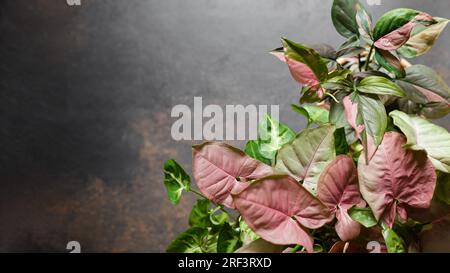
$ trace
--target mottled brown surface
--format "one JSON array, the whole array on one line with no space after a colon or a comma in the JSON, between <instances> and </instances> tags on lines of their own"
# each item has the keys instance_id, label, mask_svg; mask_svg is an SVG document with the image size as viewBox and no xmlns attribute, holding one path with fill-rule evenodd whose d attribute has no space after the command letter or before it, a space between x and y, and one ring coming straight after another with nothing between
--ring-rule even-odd
<instances>
[{"instance_id":1,"label":"mottled brown surface","mask_svg":"<svg viewBox=\"0 0 450 273\"><path fill-rule=\"evenodd\" d=\"M337 46L344 40L334 31L329 14L331 1L304 0L300 1L252 0L168 0L162 1L82 0L82 7L68 7L63 0L4 0L0 6L0 142L0 251L47 251L64 252L67 241L76 240L81 243L82 251L103 252L161 252L180 230L187 228L187 217L195 198L187 194L176 208L167 201L161 168L166 159L175 158L190 172L191 154L189 141L175 142L170 135L170 109L177 104L193 105L193 96L202 96L205 104L279 104L282 109L280 116L283 121L296 130L303 128L306 122L288 109L298 98L298 87L291 79L285 66L266 53L277 46L281 35L303 43L325 42ZM370 8L376 18L389 9L404 6L423 10L437 16L449 17L450 4L448 0L430 1L382 0L383 5ZM433 67L450 83L450 32L448 28L430 54L414 60ZM449 119L438 122L450 129Z\"/></svg>"}]
</instances>

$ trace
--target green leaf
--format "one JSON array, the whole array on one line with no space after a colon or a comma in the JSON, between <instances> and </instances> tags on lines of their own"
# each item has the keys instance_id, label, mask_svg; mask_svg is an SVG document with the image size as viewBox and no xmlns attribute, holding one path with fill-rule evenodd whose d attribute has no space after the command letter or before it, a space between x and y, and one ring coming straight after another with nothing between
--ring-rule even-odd
<instances>
[{"instance_id":1,"label":"green leaf","mask_svg":"<svg viewBox=\"0 0 450 273\"><path fill-rule=\"evenodd\" d=\"M435 192L435 196L441 201L447 204L448 205L450 205L450 174L446 173L439 173L437 180L437 182Z\"/></svg>"},{"instance_id":2,"label":"green leaf","mask_svg":"<svg viewBox=\"0 0 450 273\"><path fill-rule=\"evenodd\" d=\"M429 26L425 26L421 24L417 24L414 28L408 41L401 47L397 51L402 55L407 58L414 58L423 54L429 51L439 37L441 33L445 28L449 21L448 19L440 18L435 18L437 23Z\"/></svg>"},{"instance_id":3,"label":"green leaf","mask_svg":"<svg viewBox=\"0 0 450 273\"><path fill-rule=\"evenodd\" d=\"M210 201L206 199L199 199L192 209L190 214L189 217L189 225L192 226L202 227L206 228L211 226L211 222L209 217L210 213L209 206L210 208Z\"/></svg>"},{"instance_id":4,"label":"green leaf","mask_svg":"<svg viewBox=\"0 0 450 273\"><path fill-rule=\"evenodd\" d=\"M349 147L347 142L345 128L342 127L335 130L334 134L335 142L335 147L336 155L345 154L347 154L349 151Z\"/></svg>"},{"instance_id":5,"label":"green leaf","mask_svg":"<svg viewBox=\"0 0 450 273\"><path fill-rule=\"evenodd\" d=\"M284 38L282 40L283 47L285 48L285 54L286 58L295 60L304 64L308 66L320 82L326 79L328 74L328 69L326 63L316 51L312 49Z\"/></svg>"},{"instance_id":6,"label":"green leaf","mask_svg":"<svg viewBox=\"0 0 450 273\"><path fill-rule=\"evenodd\" d=\"M240 234L240 239L243 243L245 245L249 244L249 243L259 239L259 236L251 230L249 226L245 223L245 221L241 218L239 222Z\"/></svg>"},{"instance_id":7,"label":"green leaf","mask_svg":"<svg viewBox=\"0 0 450 273\"><path fill-rule=\"evenodd\" d=\"M389 253L403 253L407 252L404 240L398 235L397 234L393 229L389 228L383 223L382 225L383 227L382 234L385 241L388 252Z\"/></svg>"},{"instance_id":8,"label":"green leaf","mask_svg":"<svg viewBox=\"0 0 450 273\"><path fill-rule=\"evenodd\" d=\"M328 110L318 106L312 105L306 105L300 106L293 104L291 106L294 111L302 115L307 119L308 125L313 124L322 125L328 123L329 116L329 112Z\"/></svg>"},{"instance_id":9,"label":"green leaf","mask_svg":"<svg viewBox=\"0 0 450 273\"><path fill-rule=\"evenodd\" d=\"M370 96L360 94L356 92L350 95L351 102L358 104L358 108L357 119L358 124L364 124L364 129L363 133L365 133L372 137L376 146L378 146L381 142L387 127L387 116L385 108L383 104L380 100Z\"/></svg>"},{"instance_id":10,"label":"green leaf","mask_svg":"<svg viewBox=\"0 0 450 273\"><path fill-rule=\"evenodd\" d=\"M333 2L331 14L333 23L337 31L344 37L349 38L355 35L359 36L358 26L356 21L356 17L357 7L360 5L358 0L334 0Z\"/></svg>"},{"instance_id":11,"label":"green leaf","mask_svg":"<svg viewBox=\"0 0 450 273\"><path fill-rule=\"evenodd\" d=\"M408 115L398 110L394 110L389 114L393 119L394 124L404 133L407 139L405 146L405 148L415 150L424 150L436 169L440 171L450 173L450 135L446 129L436 125L420 117Z\"/></svg>"},{"instance_id":12,"label":"green leaf","mask_svg":"<svg viewBox=\"0 0 450 273\"><path fill-rule=\"evenodd\" d=\"M388 79L384 77L378 76L370 76L365 78L361 81L357 87L358 91L365 93L383 95L388 95L400 97L404 97L406 96L403 90L397 85Z\"/></svg>"},{"instance_id":13,"label":"green leaf","mask_svg":"<svg viewBox=\"0 0 450 273\"><path fill-rule=\"evenodd\" d=\"M264 163L268 165L271 165L271 160L266 158L261 154L260 149L260 141L258 140L251 140L247 142L244 152L251 157Z\"/></svg>"},{"instance_id":14,"label":"green leaf","mask_svg":"<svg viewBox=\"0 0 450 273\"><path fill-rule=\"evenodd\" d=\"M405 71L399 59L391 53L388 51L376 48L375 53L375 58L379 65L380 65L389 72L393 74L398 78L403 78L405 75Z\"/></svg>"},{"instance_id":15,"label":"green leaf","mask_svg":"<svg viewBox=\"0 0 450 273\"><path fill-rule=\"evenodd\" d=\"M290 141L295 138L295 132L285 125L273 119L268 115L266 115L259 125L258 132L260 152L262 156L268 159L273 160L277 152L282 146Z\"/></svg>"},{"instance_id":16,"label":"green leaf","mask_svg":"<svg viewBox=\"0 0 450 273\"><path fill-rule=\"evenodd\" d=\"M375 41L387 34L401 27L411 21L414 17L420 13L419 11L411 9L405 8L399 8L390 11L381 16L376 24L373 31L373 37Z\"/></svg>"},{"instance_id":17,"label":"green leaf","mask_svg":"<svg viewBox=\"0 0 450 273\"><path fill-rule=\"evenodd\" d=\"M181 166L174 160L170 159L165 162L164 167L164 173L165 177L164 180L164 184L166 188L168 197L171 203L175 205L179 203L183 190L188 191L190 190L190 178Z\"/></svg>"},{"instance_id":18,"label":"green leaf","mask_svg":"<svg viewBox=\"0 0 450 273\"><path fill-rule=\"evenodd\" d=\"M192 227L187 230L179 234L175 240L171 242L165 252L172 253L204 253L215 252L217 247L217 236L210 236L208 233L208 229L199 227Z\"/></svg>"},{"instance_id":19,"label":"green leaf","mask_svg":"<svg viewBox=\"0 0 450 273\"><path fill-rule=\"evenodd\" d=\"M347 126L349 126L345 116L345 110L342 101L344 97L348 95L348 93L344 92L336 92L334 96L338 99L339 103L334 101L334 100L331 101L329 117L329 122L334 125L335 125L336 128L341 128Z\"/></svg>"},{"instance_id":20,"label":"green leaf","mask_svg":"<svg viewBox=\"0 0 450 273\"><path fill-rule=\"evenodd\" d=\"M319 127L311 129L306 129L297 135L293 141L283 146L278 152L274 169L275 173L292 175L297 181L303 181L303 186L315 195L317 187L317 181L322 171L335 157L335 152L334 135L335 127L331 125L324 125Z\"/></svg>"},{"instance_id":21,"label":"green leaf","mask_svg":"<svg viewBox=\"0 0 450 273\"><path fill-rule=\"evenodd\" d=\"M356 21L358 26L358 30L361 38L363 38L367 43L372 44L373 40L372 35L373 37L372 30L373 26L372 25L372 19L369 13L360 5L357 6Z\"/></svg>"},{"instance_id":22,"label":"green leaf","mask_svg":"<svg viewBox=\"0 0 450 273\"><path fill-rule=\"evenodd\" d=\"M374 216L370 208L368 207L363 208L359 208L355 206L354 206L347 210L349 215L353 220L358 222L364 226L364 227L369 228L376 226L378 222Z\"/></svg>"},{"instance_id":23,"label":"green leaf","mask_svg":"<svg viewBox=\"0 0 450 273\"><path fill-rule=\"evenodd\" d=\"M232 228L228 223L224 223L224 224L221 229L218 236L217 247L217 252L220 253L232 253L237 249L242 246L242 242L240 240L239 233L240 232L235 229Z\"/></svg>"}]
</instances>

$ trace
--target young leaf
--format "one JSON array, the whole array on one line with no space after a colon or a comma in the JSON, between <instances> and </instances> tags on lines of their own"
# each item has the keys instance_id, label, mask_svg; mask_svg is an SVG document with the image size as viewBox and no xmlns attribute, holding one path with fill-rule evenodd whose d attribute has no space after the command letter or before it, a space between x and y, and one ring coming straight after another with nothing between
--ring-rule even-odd
<instances>
[{"instance_id":1,"label":"young leaf","mask_svg":"<svg viewBox=\"0 0 450 273\"><path fill-rule=\"evenodd\" d=\"M189 191L190 187L190 178L180 165L174 160L170 159L165 162L164 167L164 173L165 177L164 180L164 184L166 188L168 197L171 203L175 205L179 203L183 191Z\"/></svg>"},{"instance_id":2,"label":"young leaf","mask_svg":"<svg viewBox=\"0 0 450 273\"><path fill-rule=\"evenodd\" d=\"M286 61L294 78L301 83L306 85L313 86L326 79L328 74L328 69L325 63L321 57L316 51L312 49L291 41L287 39L282 39L282 42L284 49ZM314 77L310 75L312 73Z\"/></svg>"},{"instance_id":3,"label":"young leaf","mask_svg":"<svg viewBox=\"0 0 450 273\"><path fill-rule=\"evenodd\" d=\"M392 229L385 226L384 225L382 232L382 234L384 238L388 252L389 253L404 253L406 252L406 248L404 240L393 230Z\"/></svg>"},{"instance_id":4,"label":"young leaf","mask_svg":"<svg viewBox=\"0 0 450 273\"><path fill-rule=\"evenodd\" d=\"M333 3L331 15L332 17L332 21L337 31L344 37L349 38L355 35L357 36L359 35L358 26L356 20L356 13L359 5L361 6L358 0L334 0Z\"/></svg>"},{"instance_id":5,"label":"young leaf","mask_svg":"<svg viewBox=\"0 0 450 273\"><path fill-rule=\"evenodd\" d=\"M405 139L401 134L394 132L387 132L385 135L381 144L378 149L367 166L362 155L358 162L358 170L360 191L372 210L374 215L377 220L381 220L392 228L397 212L401 219L406 219L406 206L421 208L427 208L430 204L431 199L433 195L436 181L436 175L431 162L423 152L417 152L404 149Z\"/></svg>"},{"instance_id":6,"label":"young leaf","mask_svg":"<svg viewBox=\"0 0 450 273\"><path fill-rule=\"evenodd\" d=\"M365 78L361 81L357 87L357 90L364 93L383 95L388 95L400 97L405 97L404 91L398 86L394 83L388 79L384 77L376 76L370 76Z\"/></svg>"},{"instance_id":7,"label":"young leaf","mask_svg":"<svg viewBox=\"0 0 450 273\"><path fill-rule=\"evenodd\" d=\"M216 252L215 250L217 246L217 239L212 236L208 235L208 229L199 227L192 227L178 235L178 237L173 241L170 244L166 250L166 252L171 253L195 253Z\"/></svg>"},{"instance_id":8,"label":"young leaf","mask_svg":"<svg viewBox=\"0 0 450 273\"><path fill-rule=\"evenodd\" d=\"M198 186L200 190L207 198L216 203L223 204L228 207L234 208L233 201L231 195L239 192L249 185L247 182L272 173L271 167L251 158L238 149L223 143L211 142L206 142L202 144L193 146L193 174Z\"/></svg>"},{"instance_id":9,"label":"young leaf","mask_svg":"<svg viewBox=\"0 0 450 273\"><path fill-rule=\"evenodd\" d=\"M265 164L270 165L271 165L271 160L266 158L261 154L260 149L260 141L258 140L251 140L247 142L244 152L251 157Z\"/></svg>"},{"instance_id":10,"label":"young leaf","mask_svg":"<svg viewBox=\"0 0 450 273\"><path fill-rule=\"evenodd\" d=\"M439 37L441 33L445 28L449 21L448 19L440 18L433 18L437 23L430 26L426 26L419 24L416 25L412 31L411 36L407 42L397 50L402 55L407 58L413 58L421 55L427 52L433 46L435 42Z\"/></svg>"},{"instance_id":11,"label":"young leaf","mask_svg":"<svg viewBox=\"0 0 450 273\"><path fill-rule=\"evenodd\" d=\"M237 249L242 246L242 243L239 238L239 232L231 227L228 223L224 223L219 233L217 243L217 252L220 253L232 253Z\"/></svg>"},{"instance_id":12,"label":"young leaf","mask_svg":"<svg viewBox=\"0 0 450 273\"><path fill-rule=\"evenodd\" d=\"M306 118L308 122L308 127L311 123L312 124L322 125L328 123L329 115L329 111L325 108L313 105L306 105L300 106L293 104L291 106L294 111L302 115Z\"/></svg>"},{"instance_id":13,"label":"young leaf","mask_svg":"<svg viewBox=\"0 0 450 273\"><path fill-rule=\"evenodd\" d=\"M235 201L236 207L248 225L260 236L265 240L274 244L282 245L299 244L305 247L309 252L313 252L313 240L304 228L319 228L333 219L327 207L289 176L281 175L268 176L256 181L238 195L234 197Z\"/></svg>"},{"instance_id":14,"label":"young leaf","mask_svg":"<svg viewBox=\"0 0 450 273\"><path fill-rule=\"evenodd\" d=\"M379 65L380 65L389 72L393 74L398 78L403 78L405 75L405 70L400 61L398 58L388 51L380 49L376 49L375 52L375 58Z\"/></svg>"},{"instance_id":15,"label":"young leaf","mask_svg":"<svg viewBox=\"0 0 450 273\"><path fill-rule=\"evenodd\" d=\"M350 216L353 220L358 222L364 226L364 227L369 228L376 226L378 222L374 216L370 208L368 207L362 208L356 207L358 206L353 206L347 211Z\"/></svg>"},{"instance_id":16,"label":"young leaf","mask_svg":"<svg viewBox=\"0 0 450 273\"><path fill-rule=\"evenodd\" d=\"M259 151L262 156L272 161L274 159L277 152L282 146L290 141L295 138L295 132L285 125L273 119L269 115L265 115L264 119L260 123L258 129L258 137Z\"/></svg>"},{"instance_id":17,"label":"young leaf","mask_svg":"<svg viewBox=\"0 0 450 273\"><path fill-rule=\"evenodd\" d=\"M211 222L209 216L210 212L209 211L210 201L206 199L199 199L192 209L190 214L189 217L189 225L193 227L194 226L199 227L206 228L211 226Z\"/></svg>"},{"instance_id":18,"label":"young leaf","mask_svg":"<svg viewBox=\"0 0 450 273\"><path fill-rule=\"evenodd\" d=\"M450 135L445 128L436 125L422 118L408 115L400 111L396 110L390 113L390 115L393 119L394 124L404 133L407 138L407 143L405 144L405 148L418 151L423 150L425 151L436 169L443 172L450 172Z\"/></svg>"},{"instance_id":19,"label":"young leaf","mask_svg":"<svg viewBox=\"0 0 450 273\"><path fill-rule=\"evenodd\" d=\"M288 174L295 178L298 181L303 181L303 186L311 192L315 194L317 187L317 181L324 168L335 158L334 141L334 135L335 127L330 125L326 125L311 129L306 129L299 134L297 136L292 142L283 146L278 152L274 169L275 173Z\"/></svg>"},{"instance_id":20,"label":"young leaf","mask_svg":"<svg viewBox=\"0 0 450 273\"><path fill-rule=\"evenodd\" d=\"M317 186L317 197L329 208L332 213L336 215L337 221L335 226L338 236L344 241L348 241L357 237L360 232L360 224L352 220L346 211L354 205L363 206L366 204L362 199L358 187L357 176L357 172L352 159L348 156L340 155L333 160L324 170L319 179Z\"/></svg>"}]
</instances>

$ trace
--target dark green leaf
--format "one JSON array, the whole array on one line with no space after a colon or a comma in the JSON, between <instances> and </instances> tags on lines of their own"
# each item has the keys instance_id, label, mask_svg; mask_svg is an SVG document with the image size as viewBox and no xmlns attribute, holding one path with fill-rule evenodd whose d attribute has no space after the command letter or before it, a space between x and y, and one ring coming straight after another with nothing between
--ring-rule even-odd
<instances>
[{"instance_id":1,"label":"dark green leaf","mask_svg":"<svg viewBox=\"0 0 450 273\"><path fill-rule=\"evenodd\" d=\"M242 246L242 242L240 240L239 233L240 232L235 229L232 228L228 223L224 223L220 232L218 236L217 247L217 252L220 253L232 253L237 249Z\"/></svg>"},{"instance_id":2,"label":"dark green leaf","mask_svg":"<svg viewBox=\"0 0 450 273\"><path fill-rule=\"evenodd\" d=\"M190 187L190 178L180 165L174 160L170 159L165 162L164 167L164 176L165 174L164 182L167 192L168 197L171 203L175 205L179 203L183 190L189 191Z\"/></svg>"},{"instance_id":3,"label":"dark green leaf","mask_svg":"<svg viewBox=\"0 0 450 273\"><path fill-rule=\"evenodd\" d=\"M191 211L189 218L189 225L192 226L202 227L206 228L211 226L211 223L209 215L210 215L210 201L206 199L199 199Z\"/></svg>"},{"instance_id":4,"label":"dark green leaf","mask_svg":"<svg viewBox=\"0 0 450 273\"><path fill-rule=\"evenodd\" d=\"M364 226L364 227L369 228L376 226L378 222L374 216L370 208L369 207L361 208L354 206L347 210L349 215L353 220L358 222Z\"/></svg>"},{"instance_id":5,"label":"dark green leaf","mask_svg":"<svg viewBox=\"0 0 450 273\"><path fill-rule=\"evenodd\" d=\"M333 3L331 15L332 15L332 21L337 31L344 37L349 38L356 35L357 36L359 35L358 26L356 20L356 14L358 5L360 5L358 0L334 0Z\"/></svg>"}]
</instances>

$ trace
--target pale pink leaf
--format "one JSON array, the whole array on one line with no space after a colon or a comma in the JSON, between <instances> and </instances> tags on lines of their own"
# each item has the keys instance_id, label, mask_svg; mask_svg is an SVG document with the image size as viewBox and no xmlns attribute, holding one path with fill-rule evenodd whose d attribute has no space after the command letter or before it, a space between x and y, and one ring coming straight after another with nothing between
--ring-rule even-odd
<instances>
[{"instance_id":1,"label":"pale pink leaf","mask_svg":"<svg viewBox=\"0 0 450 273\"><path fill-rule=\"evenodd\" d=\"M376 41L374 45L378 48L389 51L392 51L397 49L406 43L410 37L412 29L413 29L416 23L411 21L407 23L401 27L391 32L380 38Z\"/></svg>"},{"instance_id":2,"label":"pale pink leaf","mask_svg":"<svg viewBox=\"0 0 450 273\"><path fill-rule=\"evenodd\" d=\"M347 209L355 205L360 206L364 206L365 204L359 192L357 180L357 171L351 158L343 155L339 155L329 164L320 177L318 183L317 197L326 205L327 205L332 212L336 214L337 219L336 230L341 240L346 241L356 238L359 234L360 230L360 224L351 219L347 213Z\"/></svg>"},{"instance_id":3,"label":"pale pink leaf","mask_svg":"<svg viewBox=\"0 0 450 273\"><path fill-rule=\"evenodd\" d=\"M234 208L233 200L230 194L237 194L249 185L248 181L257 179L264 176L272 173L271 167L251 158L241 151L227 144L214 142L206 142L204 144L193 146L193 175L200 190L207 198L216 203L223 204L228 207Z\"/></svg>"},{"instance_id":4,"label":"pale pink leaf","mask_svg":"<svg viewBox=\"0 0 450 273\"><path fill-rule=\"evenodd\" d=\"M359 159L358 166L359 184L362 195L371 208L377 220L382 219L390 228L393 225L396 213L400 214L401 218L407 218L405 209L409 206L419 208L428 208L433 195L436 182L436 175L432 164L425 153L421 151L406 150L402 147L406 142L405 137L397 132L388 132L385 135L381 144L378 148L370 162L366 164L363 153Z\"/></svg>"},{"instance_id":5,"label":"pale pink leaf","mask_svg":"<svg viewBox=\"0 0 450 273\"><path fill-rule=\"evenodd\" d=\"M305 247L309 253L313 251L313 240L304 228L318 228L332 220L332 216L328 208L291 177L284 175L272 175L253 182L249 187L234 197L236 207L241 214L245 221L253 231L265 240L274 244L282 245L299 244Z\"/></svg>"}]
</instances>

